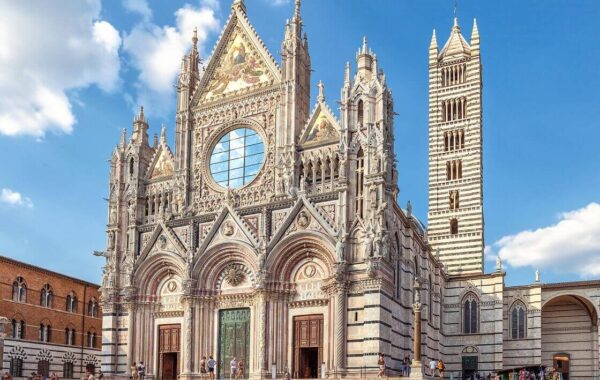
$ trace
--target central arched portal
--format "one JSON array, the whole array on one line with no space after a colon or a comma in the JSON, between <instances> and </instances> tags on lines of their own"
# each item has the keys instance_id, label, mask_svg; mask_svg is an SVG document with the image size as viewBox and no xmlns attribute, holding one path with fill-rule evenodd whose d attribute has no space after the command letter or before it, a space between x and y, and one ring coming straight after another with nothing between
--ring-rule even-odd
<instances>
[{"instance_id":1,"label":"central arched portal","mask_svg":"<svg viewBox=\"0 0 600 380\"><path fill-rule=\"evenodd\" d=\"M585 298L577 295L563 295L553 298L545 303L542 309L542 324L541 328L542 342L542 364L549 368L553 368L561 373L564 380L585 378L597 373L595 364L598 359L598 337L597 322L598 318L596 310L592 303Z\"/></svg>"},{"instance_id":2,"label":"central arched portal","mask_svg":"<svg viewBox=\"0 0 600 380\"><path fill-rule=\"evenodd\" d=\"M241 362L245 364L249 363L250 355L250 308L241 308L239 309L224 309L219 311L219 318L218 339L219 343L218 350L218 378L232 378L231 369L231 361L235 358L238 364ZM247 377L245 370L241 378ZM241 377L238 373L236 379Z\"/></svg>"}]
</instances>

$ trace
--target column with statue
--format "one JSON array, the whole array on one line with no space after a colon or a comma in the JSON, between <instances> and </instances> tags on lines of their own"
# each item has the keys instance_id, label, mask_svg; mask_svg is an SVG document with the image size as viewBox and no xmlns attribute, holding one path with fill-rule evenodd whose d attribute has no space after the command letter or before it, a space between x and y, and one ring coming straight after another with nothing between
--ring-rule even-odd
<instances>
[{"instance_id":1,"label":"column with statue","mask_svg":"<svg viewBox=\"0 0 600 380\"><path fill-rule=\"evenodd\" d=\"M415 293L415 297L413 306L414 314L414 326L413 357L409 379L420 380L424 380L421 358L421 298L420 294L421 288L420 280L417 278L414 285Z\"/></svg>"}]
</instances>

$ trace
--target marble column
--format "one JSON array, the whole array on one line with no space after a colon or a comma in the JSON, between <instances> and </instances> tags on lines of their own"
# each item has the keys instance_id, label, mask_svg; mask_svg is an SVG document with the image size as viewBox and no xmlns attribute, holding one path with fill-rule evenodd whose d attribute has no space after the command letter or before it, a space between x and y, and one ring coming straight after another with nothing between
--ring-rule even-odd
<instances>
[{"instance_id":1,"label":"marble column","mask_svg":"<svg viewBox=\"0 0 600 380\"><path fill-rule=\"evenodd\" d=\"M262 291L257 294L256 311L256 316L258 319L258 330L256 334L257 343L257 362L256 375L261 378L263 373L268 370L265 362L266 356L266 294L266 293Z\"/></svg>"},{"instance_id":2,"label":"marble column","mask_svg":"<svg viewBox=\"0 0 600 380\"><path fill-rule=\"evenodd\" d=\"M420 294L421 288L419 278L415 282L415 301L413 305L414 315L414 325L413 358L411 366L411 371L409 379L414 380L424 380L421 358L421 303Z\"/></svg>"},{"instance_id":3,"label":"marble column","mask_svg":"<svg viewBox=\"0 0 600 380\"><path fill-rule=\"evenodd\" d=\"M183 313L182 343L182 360L183 358L182 378L189 378L192 372L192 363L193 349L192 345L193 329L193 325L192 321L193 315L193 310L191 298L186 297L182 299L184 315Z\"/></svg>"},{"instance_id":4,"label":"marble column","mask_svg":"<svg viewBox=\"0 0 600 380\"><path fill-rule=\"evenodd\" d=\"M0 371L2 368L2 366L4 362L4 340L6 336L6 329L10 322L7 317L0 317Z\"/></svg>"},{"instance_id":5,"label":"marble column","mask_svg":"<svg viewBox=\"0 0 600 380\"><path fill-rule=\"evenodd\" d=\"M127 363L126 372L129 373L132 365L136 360L134 357L135 352L134 351L135 318L136 306L133 302L125 303L124 306L127 312ZM118 364L118 358L117 361Z\"/></svg>"},{"instance_id":6,"label":"marble column","mask_svg":"<svg viewBox=\"0 0 600 380\"><path fill-rule=\"evenodd\" d=\"M346 284L338 284L335 297L335 343L334 350L335 366L337 371L344 371L346 367L346 304L347 288Z\"/></svg>"}]
</instances>

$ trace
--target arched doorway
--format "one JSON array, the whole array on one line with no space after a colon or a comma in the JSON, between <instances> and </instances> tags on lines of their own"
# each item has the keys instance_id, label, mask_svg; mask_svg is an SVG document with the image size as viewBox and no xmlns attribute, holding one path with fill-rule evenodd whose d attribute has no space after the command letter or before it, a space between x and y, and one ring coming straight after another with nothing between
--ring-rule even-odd
<instances>
[{"instance_id":1,"label":"arched doorway","mask_svg":"<svg viewBox=\"0 0 600 380\"><path fill-rule=\"evenodd\" d=\"M542 364L548 367L552 367L562 374L564 380L588 377L597 372L595 362L598 357L598 333L597 326L598 316L595 308L589 300L581 296L575 295L561 295L551 299L545 303L542 309L541 327L542 345Z\"/></svg>"}]
</instances>

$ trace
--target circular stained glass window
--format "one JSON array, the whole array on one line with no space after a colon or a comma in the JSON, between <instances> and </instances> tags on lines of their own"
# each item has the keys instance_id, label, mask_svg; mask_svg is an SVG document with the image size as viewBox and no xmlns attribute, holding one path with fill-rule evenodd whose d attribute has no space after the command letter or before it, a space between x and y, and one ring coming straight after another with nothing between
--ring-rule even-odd
<instances>
[{"instance_id":1,"label":"circular stained glass window","mask_svg":"<svg viewBox=\"0 0 600 380\"><path fill-rule=\"evenodd\" d=\"M264 144L259 134L251 128L239 128L225 134L214 147L211 153L210 162L210 171L214 180L221 186L232 188L239 188L249 183L255 178L259 171L264 159Z\"/></svg>"}]
</instances>

